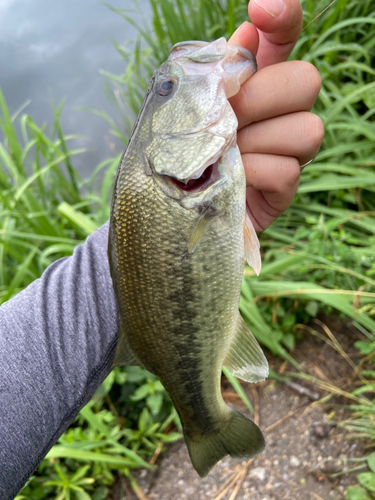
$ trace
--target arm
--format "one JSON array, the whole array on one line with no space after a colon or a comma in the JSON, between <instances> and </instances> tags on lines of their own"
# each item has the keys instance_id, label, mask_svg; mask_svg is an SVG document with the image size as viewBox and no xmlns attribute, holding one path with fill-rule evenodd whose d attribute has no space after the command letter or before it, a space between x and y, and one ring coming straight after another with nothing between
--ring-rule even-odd
<instances>
[{"instance_id":1,"label":"arm","mask_svg":"<svg viewBox=\"0 0 375 500\"><path fill-rule=\"evenodd\" d=\"M13 498L22 487L52 446L72 422L80 410L90 399L98 387L110 371L116 345L119 323L117 304L112 286L107 256L108 222L90 236L85 244L76 248L72 257L61 259L50 266L39 279L0 308L0 499L5 500Z\"/></svg>"}]
</instances>

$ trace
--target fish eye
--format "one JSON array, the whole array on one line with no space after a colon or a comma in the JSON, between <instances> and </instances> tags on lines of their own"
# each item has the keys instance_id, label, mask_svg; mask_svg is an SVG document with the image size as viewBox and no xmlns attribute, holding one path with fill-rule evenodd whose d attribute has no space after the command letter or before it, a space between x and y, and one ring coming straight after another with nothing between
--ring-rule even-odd
<instances>
[{"instance_id":1,"label":"fish eye","mask_svg":"<svg viewBox=\"0 0 375 500\"><path fill-rule=\"evenodd\" d=\"M159 96L164 97L170 96L175 87L176 83L172 78L168 79L157 82L156 87L156 92Z\"/></svg>"}]
</instances>

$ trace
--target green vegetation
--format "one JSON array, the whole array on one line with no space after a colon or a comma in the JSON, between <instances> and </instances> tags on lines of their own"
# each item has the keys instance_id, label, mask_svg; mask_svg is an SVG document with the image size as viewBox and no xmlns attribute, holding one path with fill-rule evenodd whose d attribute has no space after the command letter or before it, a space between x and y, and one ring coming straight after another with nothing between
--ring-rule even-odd
<instances>
[{"instance_id":1,"label":"green vegetation","mask_svg":"<svg viewBox=\"0 0 375 500\"><path fill-rule=\"evenodd\" d=\"M303 172L299 192L291 208L261 236L264 269L258 279L246 268L240 306L241 312L259 341L273 353L290 360L300 378L304 376L290 354L299 335L298 323L306 324L321 311L343 315L355 324L365 337L355 345L364 358L356 371L361 385L348 396L353 416L343 424L355 434L374 440L374 371L371 366L375 357L375 119L375 49L375 6L370 0L338 0L332 7L304 30L291 58L311 61L322 74L323 86L315 107L325 124L326 135L317 160ZM55 120L49 133L21 111L12 118L0 93L0 125L5 139L0 147L0 304L37 278L49 264L58 258L71 254L75 246L108 218L110 197L119 158L111 158L97 167L92 179L83 181L74 169L74 156L83 151L69 149L70 137L64 136L59 124L61 106L55 110ZM136 491L137 485L130 471L137 467L152 467L150 459L158 454L165 443L179 438L177 417L158 379L139 368L130 367L113 371L93 399L81 412L73 426L62 436L18 498L33 500L49 498L68 499L105 499L118 474L124 476ZM126 143L151 73L166 57L170 47L178 41L189 39L210 39L229 35L247 16L247 0L210 1L150 0L152 7L152 29L139 27L141 38L132 52L125 47L115 46L128 64L124 75L106 75L106 93L120 114L118 122L105 114L113 133ZM348 500L371 498L374 491L374 458L367 458L370 472L358 475L360 484L348 491ZM303 0L306 24L327 5L322 1ZM93 188L93 180L100 170L105 174L99 190ZM128 22L132 22L131 12L116 10Z\"/></svg>"}]
</instances>

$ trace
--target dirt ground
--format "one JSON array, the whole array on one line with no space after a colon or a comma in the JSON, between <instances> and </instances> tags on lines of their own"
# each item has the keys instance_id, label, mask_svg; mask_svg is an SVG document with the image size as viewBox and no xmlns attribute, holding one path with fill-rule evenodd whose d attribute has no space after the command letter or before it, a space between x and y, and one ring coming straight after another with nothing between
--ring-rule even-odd
<instances>
[{"instance_id":1,"label":"dirt ground","mask_svg":"<svg viewBox=\"0 0 375 500\"><path fill-rule=\"evenodd\" d=\"M157 471L141 471L136 478L142 490L138 499L143 495L149 500L281 500L287 499L310 500L343 500L348 485L355 484L357 472L350 473L346 471L354 465L347 459L363 456L364 443L348 439L346 432L336 424L345 417L344 405L348 402L337 397L323 404L319 401L328 393L305 382L297 381L290 383L269 380L256 386L249 384L243 385L255 409L255 416L266 438L266 450L250 463L226 457L202 480L191 465L186 447L182 441L174 444L165 454L159 457ZM353 382L353 370L337 351L313 335L305 333L293 355L303 367L304 371L324 381L346 390L350 389ZM346 325L338 318L322 318L323 325L311 325L315 330L325 335L324 328L333 334L350 358L354 359L357 353L353 347L354 341L362 337L351 325ZM228 384L223 382L223 395L228 405L253 418ZM270 367L277 372L292 371L292 367L277 359L269 358ZM120 487L113 500L137 498L128 491L125 495Z\"/></svg>"}]
</instances>

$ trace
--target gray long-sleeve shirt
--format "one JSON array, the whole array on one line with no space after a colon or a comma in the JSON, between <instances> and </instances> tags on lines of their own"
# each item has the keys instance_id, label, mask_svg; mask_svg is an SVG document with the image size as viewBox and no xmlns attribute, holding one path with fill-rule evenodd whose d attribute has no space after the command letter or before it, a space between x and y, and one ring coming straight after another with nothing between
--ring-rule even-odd
<instances>
[{"instance_id":1,"label":"gray long-sleeve shirt","mask_svg":"<svg viewBox=\"0 0 375 500\"><path fill-rule=\"evenodd\" d=\"M41 277L23 291L0 307L0 500L13 499L55 442L73 421L79 411L90 399L100 384L109 373L117 342L119 325L119 315L110 275L107 254L108 222L90 236L84 245L77 247L71 257L61 259L50 266Z\"/></svg>"}]
</instances>

